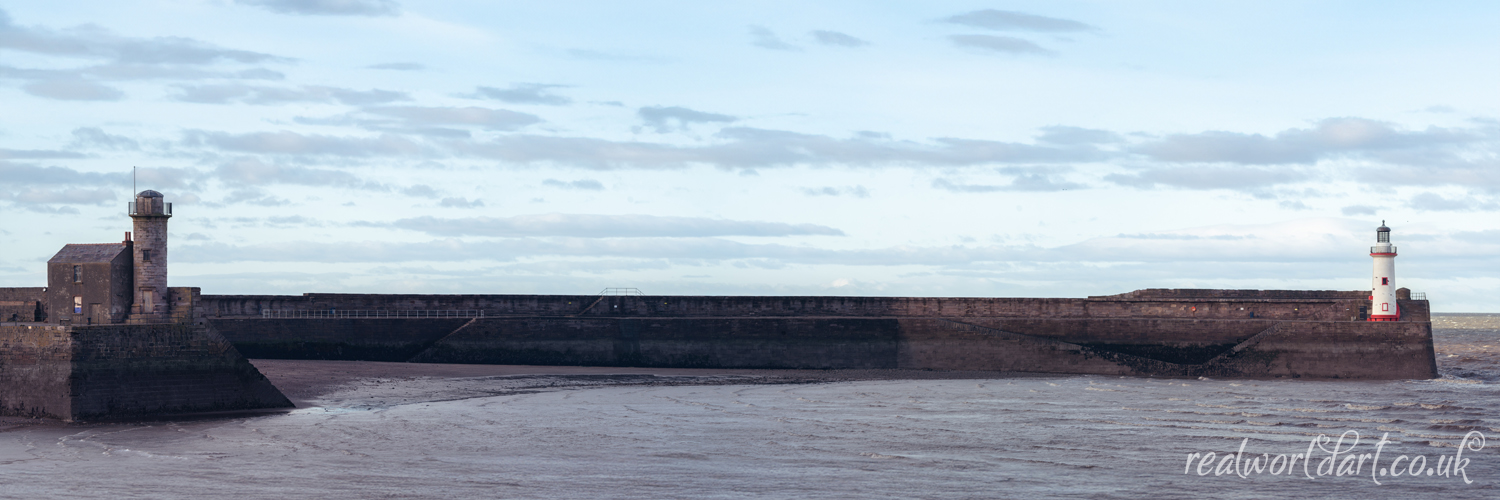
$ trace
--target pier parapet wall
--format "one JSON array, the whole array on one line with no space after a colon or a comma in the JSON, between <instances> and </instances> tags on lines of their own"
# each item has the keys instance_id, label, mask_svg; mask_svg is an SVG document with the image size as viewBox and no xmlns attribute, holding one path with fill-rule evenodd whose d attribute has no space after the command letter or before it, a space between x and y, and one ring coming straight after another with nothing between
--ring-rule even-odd
<instances>
[{"instance_id":1,"label":"pier parapet wall","mask_svg":"<svg viewBox=\"0 0 1500 500\"><path fill-rule=\"evenodd\" d=\"M668 296L336 294L309 293L298 296L256 295L206 295L202 297L204 313L210 319L259 319L268 311L483 310L486 316L559 316L740 317L795 316L919 317L1178 318L1223 319L1267 319L1333 321L1358 320L1361 306L1368 306L1368 291L1144 290L1121 295L1082 298L846 297L802 296Z\"/></svg>"},{"instance_id":2,"label":"pier parapet wall","mask_svg":"<svg viewBox=\"0 0 1500 500\"><path fill-rule=\"evenodd\" d=\"M1367 291L1144 290L1126 294L1078 299L985 298L458 295L307 294L300 296L202 296L206 319L251 357L513 364L739 368L890 368L1177 376L1356 378L1396 379L1436 377L1425 301L1403 301L1404 321L1381 326L1363 320L1360 309L1369 305ZM465 318L411 319L396 312L468 310ZM363 317L339 317L339 311L360 312ZM370 318L372 311L385 311L391 318Z\"/></svg>"}]
</instances>

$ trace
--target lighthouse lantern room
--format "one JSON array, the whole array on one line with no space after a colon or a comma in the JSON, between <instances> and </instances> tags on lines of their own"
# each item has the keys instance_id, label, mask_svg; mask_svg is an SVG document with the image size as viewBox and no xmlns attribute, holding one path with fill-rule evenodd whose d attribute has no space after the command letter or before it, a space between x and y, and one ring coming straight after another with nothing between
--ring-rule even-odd
<instances>
[{"instance_id":1,"label":"lighthouse lantern room","mask_svg":"<svg viewBox=\"0 0 1500 500\"><path fill-rule=\"evenodd\" d=\"M1398 321L1400 316L1396 293L1397 287L1395 282L1394 261L1397 254L1397 249L1390 241L1390 229L1383 223L1377 230L1377 244L1371 247L1370 254L1373 260L1373 271L1372 308L1369 321Z\"/></svg>"}]
</instances>

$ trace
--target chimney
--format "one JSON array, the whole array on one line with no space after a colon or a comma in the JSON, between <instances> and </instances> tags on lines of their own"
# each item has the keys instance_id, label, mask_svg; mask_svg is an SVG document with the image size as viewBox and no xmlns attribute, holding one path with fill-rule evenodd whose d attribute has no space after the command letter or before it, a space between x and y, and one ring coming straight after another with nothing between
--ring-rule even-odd
<instances>
[{"instance_id":1,"label":"chimney","mask_svg":"<svg viewBox=\"0 0 1500 500\"><path fill-rule=\"evenodd\" d=\"M127 242L131 242L131 232L124 232L124 242L129 243Z\"/></svg>"}]
</instances>

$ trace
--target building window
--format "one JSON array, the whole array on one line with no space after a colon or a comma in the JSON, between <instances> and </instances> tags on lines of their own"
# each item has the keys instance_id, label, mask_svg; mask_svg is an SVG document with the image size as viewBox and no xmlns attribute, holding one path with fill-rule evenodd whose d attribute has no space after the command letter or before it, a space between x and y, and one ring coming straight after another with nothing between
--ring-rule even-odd
<instances>
[{"instance_id":1,"label":"building window","mask_svg":"<svg viewBox=\"0 0 1500 500\"><path fill-rule=\"evenodd\" d=\"M1389 285L1389 278L1387 277L1382 277L1381 280L1381 285Z\"/></svg>"},{"instance_id":2,"label":"building window","mask_svg":"<svg viewBox=\"0 0 1500 500\"><path fill-rule=\"evenodd\" d=\"M143 255L143 261L148 262L152 261L151 260L151 250L149 249L143 249L142 253Z\"/></svg>"},{"instance_id":3,"label":"building window","mask_svg":"<svg viewBox=\"0 0 1500 500\"><path fill-rule=\"evenodd\" d=\"M82 314L82 296L74 296L74 314Z\"/></svg>"},{"instance_id":4,"label":"building window","mask_svg":"<svg viewBox=\"0 0 1500 500\"><path fill-rule=\"evenodd\" d=\"M81 276L81 266L75 265L73 268L73 281L76 283L82 283Z\"/></svg>"},{"instance_id":5,"label":"building window","mask_svg":"<svg viewBox=\"0 0 1500 500\"><path fill-rule=\"evenodd\" d=\"M1389 304L1387 303L1382 303L1381 305L1381 309L1384 313L1385 312L1389 311Z\"/></svg>"}]
</instances>

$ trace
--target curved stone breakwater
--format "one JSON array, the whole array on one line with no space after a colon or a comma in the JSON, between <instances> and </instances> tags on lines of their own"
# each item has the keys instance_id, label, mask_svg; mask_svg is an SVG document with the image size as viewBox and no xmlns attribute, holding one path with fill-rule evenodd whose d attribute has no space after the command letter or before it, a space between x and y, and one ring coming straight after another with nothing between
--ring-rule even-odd
<instances>
[{"instance_id":1,"label":"curved stone breakwater","mask_svg":"<svg viewBox=\"0 0 1500 500\"><path fill-rule=\"evenodd\" d=\"M203 309L209 324L250 358L327 359L453 363L701 368L973 370L1146 376L1284 378L1424 379L1437 377L1427 301L1402 300L1402 322L1363 322L1368 292L1224 290L1142 290L1126 294L1075 299L836 297L765 297L309 294L301 296L203 296ZM470 310L466 318L411 318L416 311ZM385 311L390 317L339 317L338 311Z\"/></svg>"}]
</instances>

